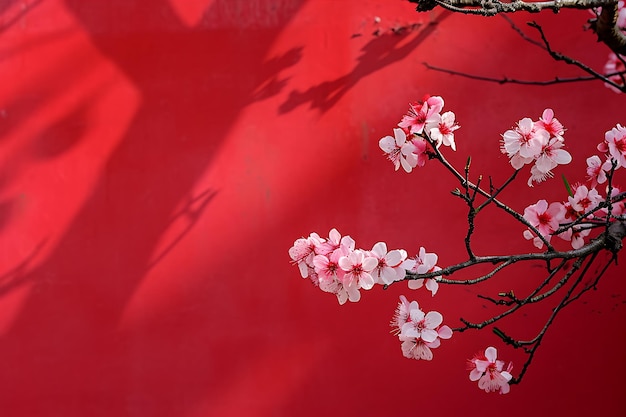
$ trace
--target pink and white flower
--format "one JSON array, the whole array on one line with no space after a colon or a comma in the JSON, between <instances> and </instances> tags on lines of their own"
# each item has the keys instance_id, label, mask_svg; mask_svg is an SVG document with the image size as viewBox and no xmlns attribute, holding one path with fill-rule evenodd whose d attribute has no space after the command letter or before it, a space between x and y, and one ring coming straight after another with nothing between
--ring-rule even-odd
<instances>
[{"instance_id":1,"label":"pink and white flower","mask_svg":"<svg viewBox=\"0 0 626 417\"><path fill-rule=\"evenodd\" d=\"M586 171L587 175L587 179L590 183L591 187L595 187L599 184L604 184L607 180L606 172L610 171L611 167L611 162L609 158L603 163L597 155L594 155L586 159L587 167Z\"/></svg>"},{"instance_id":2,"label":"pink and white flower","mask_svg":"<svg viewBox=\"0 0 626 417\"><path fill-rule=\"evenodd\" d=\"M578 214L578 216L590 211L600 203L603 199L595 188L588 189L586 185L578 185L575 189L574 196L568 196L568 202L573 210L575 210Z\"/></svg>"},{"instance_id":3,"label":"pink and white flower","mask_svg":"<svg viewBox=\"0 0 626 417\"><path fill-rule=\"evenodd\" d=\"M551 171L543 172L538 168L536 164L532 166L530 171L531 175L527 182L528 187L533 187L533 184L542 182L549 178L551 178L555 175Z\"/></svg>"},{"instance_id":4,"label":"pink and white flower","mask_svg":"<svg viewBox=\"0 0 626 417\"><path fill-rule=\"evenodd\" d=\"M400 334L404 337L409 338L420 338L426 342L434 342L438 336L437 327L443 322L443 316L439 313L435 311L431 311L426 314L418 308L414 308L409 311L409 320L402 326Z\"/></svg>"},{"instance_id":5,"label":"pink and white flower","mask_svg":"<svg viewBox=\"0 0 626 417\"><path fill-rule=\"evenodd\" d=\"M388 252L387 247L385 242L377 242L369 253L378 260L378 264L371 273L379 284L384 284L388 285L396 281L402 280L406 276L406 271L402 265L407 257L406 251L397 249Z\"/></svg>"},{"instance_id":6,"label":"pink and white flower","mask_svg":"<svg viewBox=\"0 0 626 417\"><path fill-rule=\"evenodd\" d=\"M440 346L439 339L435 339L437 343L433 342L426 342L423 340L410 337L406 337L400 336L399 338L402 343L401 347L403 354L403 356L409 359L415 359L432 360L433 354L431 349Z\"/></svg>"},{"instance_id":7,"label":"pink and white flower","mask_svg":"<svg viewBox=\"0 0 626 417\"><path fill-rule=\"evenodd\" d=\"M452 331L448 326L444 325L439 327L437 330L438 336L433 342L426 342L422 339L410 338L412 337L399 336L400 341L402 342L401 347L404 357L411 359L417 359L432 360L433 357L432 350L439 347L441 343L441 339L448 339L452 337Z\"/></svg>"},{"instance_id":8,"label":"pink and white flower","mask_svg":"<svg viewBox=\"0 0 626 417\"><path fill-rule=\"evenodd\" d=\"M560 164L567 164L571 162L572 158L570 154L562 148L564 145L563 141L555 137L550 140L548 144L542 148L541 152L537 158L535 164L540 172L546 173L558 166Z\"/></svg>"},{"instance_id":9,"label":"pink and white flower","mask_svg":"<svg viewBox=\"0 0 626 417\"><path fill-rule=\"evenodd\" d=\"M379 261L375 258L370 256L366 256L364 251L358 249L345 256L340 257L338 263L341 268L346 272L343 279L343 283L344 287L352 287L357 289L361 288L368 290L374 286L375 282L371 274L370 274L377 265Z\"/></svg>"},{"instance_id":10,"label":"pink and white flower","mask_svg":"<svg viewBox=\"0 0 626 417\"><path fill-rule=\"evenodd\" d=\"M438 259L438 255L434 253L427 253L424 247L420 247L419 253L415 259L415 265L410 270L412 273L421 274L439 271L441 268L436 265ZM430 291L433 297L436 293L439 286L437 280L441 276L435 276L437 277L422 279L413 279L408 281L408 287L411 289L418 289L425 285L426 289Z\"/></svg>"},{"instance_id":11,"label":"pink and white flower","mask_svg":"<svg viewBox=\"0 0 626 417\"><path fill-rule=\"evenodd\" d=\"M452 150L456 150L456 147L454 137L454 132L461 127L455 122L455 114L451 110L441 115L437 114L436 113L432 121L428 122L425 129L428 131L431 138L435 143L437 148L442 144L446 146L450 146Z\"/></svg>"},{"instance_id":12,"label":"pink and white flower","mask_svg":"<svg viewBox=\"0 0 626 417\"><path fill-rule=\"evenodd\" d=\"M349 252L355 249L355 242L350 236L346 236L342 237L340 233L337 229L333 228L329 233L329 237L315 248L315 253L318 254L327 255L331 253L337 249L342 246L346 248Z\"/></svg>"},{"instance_id":13,"label":"pink and white flower","mask_svg":"<svg viewBox=\"0 0 626 417\"><path fill-rule=\"evenodd\" d=\"M550 135L545 129L536 126L530 118L524 118L519 121L514 129L508 130L502 135L502 152L507 154L511 159L511 163L515 169L520 169L523 165L531 162L541 154L542 150L548 143Z\"/></svg>"},{"instance_id":14,"label":"pink and white flower","mask_svg":"<svg viewBox=\"0 0 626 417\"><path fill-rule=\"evenodd\" d=\"M443 318L440 313L433 311L426 314L420 309L416 301L408 302L405 296L401 296L400 301L390 325L394 328L393 333L398 334L404 356L413 359L418 359L431 360L433 356L431 349L439 347L442 339L448 339L452 337L452 331L447 325L441 325Z\"/></svg>"},{"instance_id":15,"label":"pink and white flower","mask_svg":"<svg viewBox=\"0 0 626 417\"><path fill-rule=\"evenodd\" d=\"M585 227L581 225L576 225L571 228L558 235L558 236L567 241L570 241L573 249L578 249L585 245L585 238L591 233L591 229L589 227Z\"/></svg>"},{"instance_id":16,"label":"pink and white flower","mask_svg":"<svg viewBox=\"0 0 626 417\"><path fill-rule=\"evenodd\" d=\"M433 122L443 107L444 103L443 99L438 96L429 96L425 101L409 104L409 109L408 114L404 116L398 124L399 127L408 129L411 134L422 134L425 126L428 124Z\"/></svg>"},{"instance_id":17,"label":"pink and white flower","mask_svg":"<svg viewBox=\"0 0 626 417\"><path fill-rule=\"evenodd\" d=\"M348 289L343 287L343 279L346 273L339 266L338 261L340 257L344 256L344 249L338 248L327 257L326 255L316 255L313 260L314 267L318 277L319 285L320 289L326 292L332 293L336 295L340 304L344 304L350 297ZM353 293L352 298L358 298L353 289Z\"/></svg>"},{"instance_id":18,"label":"pink and white flower","mask_svg":"<svg viewBox=\"0 0 626 417\"><path fill-rule=\"evenodd\" d=\"M549 133L551 137L554 137L561 141L564 141L563 135L565 131L564 126L554 117L554 113L552 109L546 108L543 112L541 118L536 122L536 126L545 129Z\"/></svg>"},{"instance_id":19,"label":"pink and white flower","mask_svg":"<svg viewBox=\"0 0 626 417\"><path fill-rule=\"evenodd\" d=\"M298 267L303 278L308 278L310 270L314 268L313 263L313 259L315 255L315 249L325 241L316 233L311 233L309 237L305 238L300 238L295 241L293 246L288 250L293 264L297 264Z\"/></svg>"},{"instance_id":20,"label":"pink and white flower","mask_svg":"<svg viewBox=\"0 0 626 417\"><path fill-rule=\"evenodd\" d=\"M429 158L429 153L430 147L427 141L419 136L415 136L411 141L415 147L414 153L417 158L417 167L423 167Z\"/></svg>"},{"instance_id":21,"label":"pink and white flower","mask_svg":"<svg viewBox=\"0 0 626 417\"><path fill-rule=\"evenodd\" d=\"M479 354L468 361L468 367L471 371L469 377L470 381L478 381L478 387L488 392L498 392L503 395L510 391L509 381L513 378L510 372L513 364L509 363L506 370L503 370L504 366L504 362L497 359L497 350L493 347L488 347L484 354Z\"/></svg>"},{"instance_id":22,"label":"pink and white flower","mask_svg":"<svg viewBox=\"0 0 626 417\"><path fill-rule=\"evenodd\" d=\"M414 144L410 141L407 141L406 133L401 128L394 128L394 137L387 136L379 140L379 147L387 154L387 158L393 162L396 172L400 166L409 174L416 165L417 167L418 159L417 155L413 153L416 149Z\"/></svg>"},{"instance_id":23,"label":"pink and white flower","mask_svg":"<svg viewBox=\"0 0 626 417\"><path fill-rule=\"evenodd\" d=\"M563 141L558 139L557 137L553 137L546 146L543 147L541 153L535 158L535 163L531 168L531 176L528 182L528 186L532 187L534 183L539 183L549 178L553 177L552 170L560 164L567 164L571 162L572 158L570 154L562 148L564 145Z\"/></svg>"},{"instance_id":24,"label":"pink and white flower","mask_svg":"<svg viewBox=\"0 0 626 417\"><path fill-rule=\"evenodd\" d=\"M605 133L605 140L598 145L598 150L605 153L608 153L612 159L616 162L618 167L622 166L626 168L626 128L618 124L615 127Z\"/></svg>"},{"instance_id":25,"label":"pink and white flower","mask_svg":"<svg viewBox=\"0 0 626 417\"><path fill-rule=\"evenodd\" d=\"M419 309L418 301L413 301L409 302L405 296L401 295L400 297L400 301L396 309L392 320L390 324L393 328L393 334L400 334L402 326L409 320L409 314L411 309Z\"/></svg>"},{"instance_id":26,"label":"pink and white flower","mask_svg":"<svg viewBox=\"0 0 626 417\"><path fill-rule=\"evenodd\" d=\"M565 212L565 208L562 203L555 202L548 205L547 200L539 200L536 204L528 206L524 211L523 217L549 242L553 232L559 228L559 224L564 218ZM529 230L525 230L523 234L526 239L532 239L535 246L540 249L543 247L543 241Z\"/></svg>"}]
</instances>

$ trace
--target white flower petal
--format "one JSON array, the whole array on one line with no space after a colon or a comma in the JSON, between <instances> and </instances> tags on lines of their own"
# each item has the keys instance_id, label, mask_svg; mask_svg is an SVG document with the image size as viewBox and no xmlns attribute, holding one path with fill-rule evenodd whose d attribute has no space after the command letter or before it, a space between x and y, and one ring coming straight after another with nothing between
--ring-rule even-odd
<instances>
[{"instance_id":1,"label":"white flower petal","mask_svg":"<svg viewBox=\"0 0 626 417\"><path fill-rule=\"evenodd\" d=\"M431 329L423 329L421 332L421 339L426 342L434 342L437 338L438 337L437 332Z\"/></svg>"},{"instance_id":2,"label":"white flower petal","mask_svg":"<svg viewBox=\"0 0 626 417\"><path fill-rule=\"evenodd\" d=\"M423 279L411 279L413 280L408 280L408 288L414 290L421 288L423 285Z\"/></svg>"},{"instance_id":3,"label":"white flower petal","mask_svg":"<svg viewBox=\"0 0 626 417\"><path fill-rule=\"evenodd\" d=\"M376 257L376 258L381 259L387 254L387 247L385 242L377 242L373 247L371 251Z\"/></svg>"},{"instance_id":4,"label":"white flower petal","mask_svg":"<svg viewBox=\"0 0 626 417\"><path fill-rule=\"evenodd\" d=\"M402 147L402 145L404 145L406 141L406 135L402 128L394 128L393 131L394 129L395 142L398 147Z\"/></svg>"},{"instance_id":5,"label":"white flower petal","mask_svg":"<svg viewBox=\"0 0 626 417\"><path fill-rule=\"evenodd\" d=\"M396 143L394 138L390 136L387 136L379 140L379 147L386 153L390 153L396 149Z\"/></svg>"},{"instance_id":6,"label":"white flower petal","mask_svg":"<svg viewBox=\"0 0 626 417\"><path fill-rule=\"evenodd\" d=\"M433 329L440 325L443 321L443 317L439 312L435 311L431 311L426 314L425 319L425 324L428 329Z\"/></svg>"},{"instance_id":7,"label":"white flower petal","mask_svg":"<svg viewBox=\"0 0 626 417\"><path fill-rule=\"evenodd\" d=\"M485 356L491 363L495 363L496 359L497 359L497 352L496 348L492 347L488 347L485 351Z\"/></svg>"}]
</instances>

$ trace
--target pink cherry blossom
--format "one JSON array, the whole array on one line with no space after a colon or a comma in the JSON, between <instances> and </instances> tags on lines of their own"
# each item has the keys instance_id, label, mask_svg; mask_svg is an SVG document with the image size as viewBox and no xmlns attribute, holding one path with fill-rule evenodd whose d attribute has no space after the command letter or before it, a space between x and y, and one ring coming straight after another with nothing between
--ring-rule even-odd
<instances>
[{"instance_id":1,"label":"pink cherry blossom","mask_svg":"<svg viewBox=\"0 0 626 417\"><path fill-rule=\"evenodd\" d=\"M433 354L431 349L439 346L439 342L437 338L435 342L426 342L423 340L410 337L406 337L400 336L400 341L402 342L401 347L404 357L417 360L421 359L426 360L432 360Z\"/></svg>"},{"instance_id":2,"label":"pink cherry blossom","mask_svg":"<svg viewBox=\"0 0 626 417\"><path fill-rule=\"evenodd\" d=\"M394 137L387 136L379 140L379 147L387 154L387 158L392 161L395 167L395 170L398 170L400 166L409 174L417 164L418 160L417 155L413 153L416 149L412 142L407 140L406 134L402 129L396 128L394 130Z\"/></svg>"},{"instance_id":3,"label":"pink cherry blossom","mask_svg":"<svg viewBox=\"0 0 626 417\"><path fill-rule=\"evenodd\" d=\"M348 288L344 288L343 283L343 279L346 273L339 267L338 262L339 258L344 255L346 249L338 248L328 258L324 255L315 255L313 262L315 267L315 271L318 275L319 285L320 289L326 292L332 293L336 295L338 300L341 305L345 303L350 297L348 292ZM352 299L359 298L352 289Z\"/></svg>"},{"instance_id":4,"label":"pink cherry blossom","mask_svg":"<svg viewBox=\"0 0 626 417\"><path fill-rule=\"evenodd\" d=\"M406 276L406 271L402 266L403 261L406 259L407 255L406 251L402 250L393 250L388 252L386 244L383 242L377 242L369 253L378 260L378 264L372 272L372 274L378 283L388 285L396 281L402 280Z\"/></svg>"},{"instance_id":5,"label":"pink cherry blossom","mask_svg":"<svg viewBox=\"0 0 626 417\"><path fill-rule=\"evenodd\" d=\"M428 152L430 149L428 142L424 139L420 137L416 136L411 141L415 147L414 153L417 157L417 167L423 167L430 157Z\"/></svg>"},{"instance_id":6,"label":"pink cherry blossom","mask_svg":"<svg viewBox=\"0 0 626 417\"><path fill-rule=\"evenodd\" d=\"M448 339L452 337L452 330L446 325L440 326L443 319L440 313L432 311L426 314L420 309L416 301L409 302L404 296L400 296L400 301L390 324L394 328L393 333L398 334L404 356L413 359L418 359L431 360L433 356L431 349L439 347L442 339Z\"/></svg>"},{"instance_id":7,"label":"pink cherry blossom","mask_svg":"<svg viewBox=\"0 0 626 417\"><path fill-rule=\"evenodd\" d=\"M571 162L572 158L570 154L562 148L564 145L563 141L558 139L557 137L553 137L546 146L543 147L541 153L535 158L535 163L531 168L531 176L527 183L531 188L534 183L538 183L554 176L551 170L561 164L567 164Z\"/></svg>"},{"instance_id":8,"label":"pink cherry blossom","mask_svg":"<svg viewBox=\"0 0 626 417\"><path fill-rule=\"evenodd\" d=\"M591 233L591 229L580 225L576 225L559 234L558 236L565 240L570 242L573 249L578 249L582 247L585 243L584 239Z\"/></svg>"},{"instance_id":9,"label":"pink cherry blossom","mask_svg":"<svg viewBox=\"0 0 626 417\"><path fill-rule=\"evenodd\" d=\"M615 127L605 133L605 141L598 146L598 150L602 152L608 152L612 159L616 162L618 167L622 166L626 168L626 128L618 124Z\"/></svg>"},{"instance_id":10,"label":"pink cherry blossom","mask_svg":"<svg viewBox=\"0 0 626 417\"><path fill-rule=\"evenodd\" d=\"M339 265L346 273L344 276L343 283L344 287L350 287L358 289L362 288L366 290L371 289L375 283L374 279L370 273L377 266L378 262L376 258L369 256L365 256L365 252L357 249L346 256L342 256L338 261Z\"/></svg>"},{"instance_id":11,"label":"pink cherry blossom","mask_svg":"<svg viewBox=\"0 0 626 417\"><path fill-rule=\"evenodd\" d=\"M409 270L417 274L422 274L441 270L441 268L436 265L438 259L438 255L434 253L427 253L424 247L420 247L419 253L415 259L415 266ZM426 289L430 291L433 297L438 290L438 286L437 279L441 277L432 277L434 278L418 279L413 279L408 281L408 287L411 289L418 289L425 285Z\"/></svg>"},{"instance_id":12,"label":"pink cherry blossom","mask_svg":"<svg viewBox=\"0 0 626 417\"><path fill-rule=\"evenodd\" d=\"M577 212L579 216L591 210L600 203L603 199L595 188L588 189L586 185L580 185L575 187L575 191L574 196L568 196L568 201L573 210Z\"/></svg>"},{"instance_id":13,"label":"pink cherry blossom","mask_svg":"<svg viewBox=\"0 0 626 417\"><path fill-rule=\"evenodd\" d=\"M400 297L400 301L396 309L392 320L390 323L393 329L393 334L400 334L402 326L409 320L409 314L411 309L419 309L418 301L413 301L409 302L405 296L401 295Z\"/></svg>"},{"instance_id":14,"label":"pink cherry blossom","mask_svg":"<svg viewBox=\"0 0 626 417\"><path fill-rule=\"evenodd\" d=\"M461 127L455 122L455 114L450 111L440 115L436 114L432 120L426 126L426 130L428 131L431 138L435 143L438 148L442 143L446 146L450 146L452 150L456 150L456 147L454 137L454 132Z\"/></svg>"},{"instance_id":15,"label":"pink cherry blossom","mask_svg":"<svg viewBox=\"0 0 626 417\"><path fill-rule=\"evenodd\" d=\"M554 137L563 142L563 135L565 130L562 124L554 117L554 113L552 109L546 108L543 112L541 118L536 122L536 126L545 129L549 133L551 137Z\"/></svg>"},{"instance_id":16,"label":"pink cherry blossom","mask_svg":"<svg viewBox=\"0 0 626 417\"><path fill-rule=\"evenodd\" d=\"M533 187L533 184L542 182L549 178L551 178L555 175L550 171L544 172L540 171L536 164L531 167L531 172L530 170L531 175L528 180L526 184L530 187Z\"/></svg>"},{"instance_id":17,"label":"pink cherry blossom","mask_svg":"<svg viewBox=\"0 0 626 417\"><path fill-rule=\"evenodd\" d=\"M514 129L508 130L503 134L502 151L508 155L511 159L511 163L515 169L519 169L525 164L529 163L541 154L543 147L547 145L550 135L545 129L537 127L530 118L524 118L519 121Z\"/></svg>"},{"instance_id":18,"label":"pink cherry blossom","mask_svg":"<svg viewBox=\"0 0 626 417\"><path fill-rule=\"evenodd\" d=\"M596 185L605 183L607 180L606 172L608 172L611 168L611 162L607 159L603 164L597 155L594 155L586 159L587 167L587 179L590 183L591 187L595 187Z\"/></svg>"},{"instance_id":19,"label":"pink cherry blossom","mask_svg":"<svg viewBox=\"0 0 626 417\"><path fill-rule=\"evenodd\" d=\"M343 238L337 229L333 228L329 233L329 237L315 248L315 253L318 254L327 255L331 253L337 249L341 246L343 246L350 251L354 250L355 242L350 236L344 236Z\"/></svg>"},{"instance_id":20,"label":"pink cherry blossom","mask_svg":"<svg viewBox=\"0 0 626 417\"><path fill-rule=\"evenodd\" d=\"M297 239L289 250L289 254L293 263L297 265L303 278L308 278L310 269L313 269L313 259L315 255L315 249L324 242L324 239L320 238L318 234L312 232L309 237Z\"/></svg>"},{"instance_id":21,"label":"pink cherry blossom","mask_svg":"<svg viewBox=\"0 0 626 417\"><path fill-rule=\"evenodd\" d=\"M418 308L409 310L409 321L402 326L401 331L402 336L410 338L420 338L426 342L434 342L438 336L436 329L443 321L443 316L439 313L435 311L431 311L426 314Z\"/></svg>"},{"instance_id":22,"label":"pink cherry blossom","mask_svg":"<svg viewBox=\"0 0 626 417\"><path fill-rule=\"evenodd\" d=\"M479 387L487 392L498 392L504 395L510 391L509 381L513 378L510 372L512 368L512 364L508 364L507 370L503 372L504 362L497 359L497 350L493 347L488 347L484 354L478 354L472 359L468 361L468 367L471 371L469 377L470 381L478 381Z\"/></svg>"},{"instance_id":23,"label":"pink cherry blossom","mask_svg":"<svg viewBox=\"0 0 626 417\"><path fill-rule=\"evenodd\" d=\"M540 200L535 204L527 207L524 211L523 217L533 226L537 229L540 234L549 242L551 238L551 234L558 229L560 222L564 220L565 208L561 203L555 202L548 205L547 200ZM525 230L523 236L527 239L532 239L535 246L540 249L543 247L543 241L538 237L534 236L530 230Z\"/></svg>"},{"instance_id":24,"label":"pink cherry blossom","mask_svg":"<svg viewBox=\"0 0 626 417\"><path fill-rule=\"evenodd\" d=\"M540 172L546 173L558 166L560 164L567 164L571 162L572 158L568 152L561 148L564 146L563 141L555 137L550 140L548 144L542 148L541 152L537 158L535 163Z\"/></svg>"},{"instance_id":25,"label":"pink cherry blossom","mask_svg":"<svg viewBox=\"0 0 626 417\"><path fill-rule=\"evenodd\" d=\"M432 96L427 98L424 102L420 102L409 104L409 111L402 119L398 126L402 128L409 129L410 134L422 134L425 126L435 120L435 115L439 114L444 104L443 98L436 96Z\"/></svg>"}]
</instances>

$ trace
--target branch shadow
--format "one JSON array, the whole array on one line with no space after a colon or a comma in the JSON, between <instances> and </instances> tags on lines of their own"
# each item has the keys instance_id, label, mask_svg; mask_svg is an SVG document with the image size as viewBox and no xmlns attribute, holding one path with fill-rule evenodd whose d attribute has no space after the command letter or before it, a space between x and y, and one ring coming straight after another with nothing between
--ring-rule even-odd
<instances>
[{"instance_id":1,"label":"branch shadow","mask_svg":"<svg viewBox=\"0 0 626 417\"><path fill-rule=\"evenodd\" d=\"M5 0L0 3L0 16L2 17L0 20L0 35L9 29L35 8L41 4L43 0L31 0L30 2L15 0ZM19 9L7 17L8 11L12 7L17 7L18 2L20 5Z\"/></svg>"},{"instance_id":2,"label":"branch shadow","mask_svg":"<svg viewBox=\"0 0 626 417\"><path fill-rule=\"evenodd\" d=\"M323 113L331 108L353 87L362 79L369 75L405 58L434 32L439 24L450 14L442 13L437 19L424 25L421 30L386 31L373 38L362 49L356 65L351 72L331 81L327 81L311 87L305 91L291 90L288 99L279 106L279 114L285 114L302 105L309 103L309 108L318 110ZM419 28L416 24L414 29Z\"/></svg>"},{"instance_id":3,"label":"branch shadow","mask_svg":"<svg viewBox=\"0 0 626 417\"><path fill-rule=\"evenodd\" d=\"M139 330L131 335L119 333L118 325L126 307L149 271L159 264L196 225L219 195L211 186L198 193L196 189L242 110L251 103L277 95L290 81L279 74L299 61L303 51L297 46L274 58L265 58L277 37L306 0L292 0L288 13L272 27L237 30L200 24L192 28L183 23L172 9L169 0L155 0L150 2L66 0L62 2L83 26L93 46L131 82L142 100L119 142L105 160L84 203L44 260L35 265L33 260L40 255L45 242L36 247L31 255L0 277L0 296L5 296L28 282L31 287L7 331L0 337L0 355L10 364L0 376L0 385L4 391L0 407L17 415L109 416L126 414L136 407L142 415L164 416L179 415L181 401L189 408L205 394L208 382L190 393L185 384L174 383L167 375L195 379L207 366L206 350L194 345L194 352L203 355L193 368L187 367L185 353L175 340L157 343L149 348L160 358L138 371L133 364L144 359L146 351L136 351L135 338L152 341ZM52 159L73 148L85 134L85 108L78 106L59 119L36 140L34 154L40 159ZM59 88L72 88L71 81L60 87L52 79L38 79L33 91L53 84L42 94L19 102L21 118L3 129L8 133L23 123ZM230 0L211 1L204 15L210 17L215 10L235 7ZM160 242L174 224L181 225L167 242ZM161 357L174 362L173 369L162 369ZM271 10L272 0L259 0ZM246 57L236 54L236 50L247 50ZM159 241L164 249L155 254Z\"/></svg>"}]
</instances>

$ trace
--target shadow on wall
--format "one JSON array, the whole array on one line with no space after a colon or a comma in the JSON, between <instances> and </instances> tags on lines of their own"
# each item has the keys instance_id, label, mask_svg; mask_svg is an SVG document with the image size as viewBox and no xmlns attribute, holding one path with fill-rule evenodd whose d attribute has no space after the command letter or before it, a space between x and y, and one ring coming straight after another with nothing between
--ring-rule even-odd
<instances>
[{"instance_id":1,"label":"shadow on wall","mask_svg":"<svg viewBox=\"0 0 626 417\"><path fill-rule=\"evenodd\" d=\"M35 8L42 3L43 0L32 0L28 1L10 0L5 0L0 3L0 15L3 19L0 19L0 35L4 32L9 29Z\"/></svg>"},{"instance_id":2,"label":"shadow on wall","mask_svg":"<svg viewBox=\"0 0 626 417\"><path fill-rule=\"evenodd\" d=\"M274 41L305 0L290 1L291 8L273 27L235 30L182 24L167 0L90 2L66 0L65 5L86 30L96 48L133 82L142 102L123 136L109 156L89 196L46 260L32 270L31 260L40 253L46 241L2 277L0 292L6 294L28 283L32 288L0 346L0 354L11 366L0 375L2 409L14 411L15 415L48 415L53 410L66 416L124 415L140 402L162 403L162 396L195 401L187 386L166 377L177 370L175 365L163 374L159 365L142 376L161 385L141 385L153 395L153 399L129 398L136 376L129 375L132 363L146 354L125 346L116 333L119 317L145 275L190 231L219 192L209 188L196 195L192 189L210 165L232 125L246 104L278 94L288 82L278 73L300 60L301 48L295 48L274 59L265 58ZM73 109L44 133L46 147L38 147L38 157L52 158L61 154L85 135L82 108ZM154 247L171 224L183 218L186 226L155 256ZM21 119L12 123L27 123L27 118L47 99L45 93L21 104ZM177 344L155 348L161 357L172 358L185 355ZM185 377L193 380L210 359L204 352L193 368L184 370ZM215 0L203 14L210 19L214 9L229 9L232 0ZM141 410L155 416L177 415L165 407L154 409L147 403ZM87 391L105 404L75 399ZM35 91L47 83L55 84L54 77L31 87ZM13 18L18 21L31 9L25 9ZM10 20L2 26L2 32L16 23ZM271 10L272 0L258 0ZM245 60L232 51L246 50ZM15 4L8 2L0 12Z\"/></svg>"},{"instance_id":3,"label":"shadow on wall","mask_svg":"<svg viewBox=\"0 0 626 417\"><path fill-rule=\"evenodd\" d=\"M357 64L351 72L332 81L327 81L311 87L303 92L296 90L291 91L288 99L279 107L279 113L283 114L292 111L297 107L309 103L310 108L317 109L323 113L331 108L353 87L363 78L387 66L404 59L436 30L438 24L452 13L443 12L435 20L424 25L414 25L401 31L386 31L375 37L361 49L361 54L357 59Z\"/></svg>"}]
</instances>

